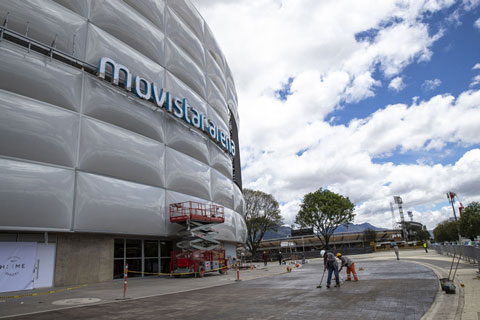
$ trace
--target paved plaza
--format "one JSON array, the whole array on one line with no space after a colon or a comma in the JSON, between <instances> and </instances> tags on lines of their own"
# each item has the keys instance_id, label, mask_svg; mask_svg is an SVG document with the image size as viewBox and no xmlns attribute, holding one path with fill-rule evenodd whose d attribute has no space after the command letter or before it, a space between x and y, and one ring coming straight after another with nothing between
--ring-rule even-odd
<instances>
[{"instance_id":1,"label":"paved plaza","mask_svg":"<svg viewBox=\"0 0 480 320\"><path fill-rule=\"evenodd\" d=\"M477 319L477 309L479 283L476 277L476 266L461 262L458 275L465 288L458 282L457 295L447 295L440 290L438 277L450 267L450 258L431 252L427 254L422 250L401 252L401 260L397 261L391 252L352 256L355 262L360 281L344 282L340 288L327 289L325 280L321 289L316 288L321 276L322 266L320 260L313 260L287 274L284 267L276 264L240 272L242 281L236 283L234 271L226 275L212 274L200 279L186 278L174 279L169 277L130 280L126 300L119 300L123 294L123 283L119 281L89 285L71 290L36 296L0 299L0 316L16 319L158 319L160 315L162 319L273 319L319 319L323 314L331 319L422 319ZM33 293L30 291L10 294ZM471 281L463 283L469 276ZM75 304L69 306L70 300Z\"/></svg>"}]
</instances>

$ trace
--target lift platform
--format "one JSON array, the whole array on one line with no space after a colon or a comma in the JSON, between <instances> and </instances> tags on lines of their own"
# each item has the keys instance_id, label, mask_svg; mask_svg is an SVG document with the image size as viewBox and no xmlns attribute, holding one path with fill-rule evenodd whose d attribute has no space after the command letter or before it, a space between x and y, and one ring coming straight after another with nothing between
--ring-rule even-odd
<instances>
[{"instance_id":1,"label":"lift platform","mask_svg":"<svg viewBox=\"0 0 480 320\"><path fill-rule=\"evenodd\" d=\"M186 250L212 250L218 247L220 243L214 237L218 234L213 227L224 222L224 207L213 204L209 204L190 201L170 204L170 222L183 226L183 229L178 232L178 235L184 239L177 244L177 247Z\"/></svg>"},{"instance_id":2,"label":"lift platform","mask_svg":"<svg viewBox=\"0 0 480 320\"><path fill-rule=\"evenodd\" d=\"M224 222L224 207L212 204L208 204L191 201L185 201L187 202L176 203L170 204L170 221L173 223L180 223L184 222L193 221L203 223L212 223L216 224Z\"/></svg>"},{"instance_id":3,"label":"lift platform","mask_svg":"<svg viewBox=\"0 0 480 320\"><path fill-rule=\"evenodd\" d=\"M197 277L203 277L204 273L209 271L218 270L221 274L226 272L225 249L218 249L220 242L214 238L218 234L213 227L224 222L224 208L218 205L202 203L191 201L170 204L169 208L170 212L170 221L184 227L177 233L183 240L177 243L177 247L181 248L181 251L171 251L170 272L176 277L185 274L193 274Z\"/></svg>"}]
</instances>

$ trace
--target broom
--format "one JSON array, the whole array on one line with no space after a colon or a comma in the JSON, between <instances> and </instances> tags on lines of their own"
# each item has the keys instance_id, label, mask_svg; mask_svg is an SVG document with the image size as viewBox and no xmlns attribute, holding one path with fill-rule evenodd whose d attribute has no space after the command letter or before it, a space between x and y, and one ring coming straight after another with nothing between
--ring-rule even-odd
<instances>
[{"instance_id":1,"label":"broom","mask_svg":"<svg viewBox=\"0 0 480 320\"><path fill-rule=\"evenodd\" d=\"M325 267L324 270L324 271L322 275L320 283L317 287L318 288L322 288L322 284L326 269Z\"/></svg>"}]
</instances>

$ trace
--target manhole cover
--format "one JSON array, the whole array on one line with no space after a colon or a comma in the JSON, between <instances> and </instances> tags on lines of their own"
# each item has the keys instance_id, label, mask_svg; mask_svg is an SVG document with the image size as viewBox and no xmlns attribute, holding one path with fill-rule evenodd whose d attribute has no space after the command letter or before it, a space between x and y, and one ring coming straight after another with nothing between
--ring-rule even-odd
<instances>
[{"instance_id":1,"label":"manhole cover","mask_svg":"<svg viewBox=\"0 0 480 320\"><path fill-rule=\"evenodd\" d=\"M94 303L100 301L100 299L96 298L75 298L73 299L69 299L59 300L52 302L52 304L57 305L76 305Z\"/></svg>"}]
</instances>

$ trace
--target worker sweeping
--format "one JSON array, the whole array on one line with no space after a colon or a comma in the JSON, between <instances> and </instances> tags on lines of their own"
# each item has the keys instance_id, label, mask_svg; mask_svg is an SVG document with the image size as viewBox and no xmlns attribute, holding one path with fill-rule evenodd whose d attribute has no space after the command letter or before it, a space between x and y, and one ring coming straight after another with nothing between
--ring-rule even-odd
<instances>
[{"instance_id":1,"label":"worker sweeping","mask_svg":"<svg viewBox=\"0 0 480 320\"><path fill-rule=\"evenodd\" d=\"M349 258L345 256L342 256L342 254L338 252L336 256L341 260L341 266L339 272L340 273L343 267L346 266L347 268L347 280L345 281L351 281L351 273L353 273L354 280L358 282L358 278L356 273L355 266L354 262Z\"/></svg>"},{"instance_id":2,"label":"worker sweeping","mask_svg":"<svg viewBox=\"0 0 480 320\"><path fill-rule=\"evenodd\" d=\"M323 253L324 263L324 270L326 269L328 270L327 283L327 288L330 288L331 281L332 277L332 273L335 273L335 279L336 283L335 287L340 287L340 280L338 270L338 264L334 254L329 252L327 253L324 249L320 252Z\"/></svg>"}]
</instances>

